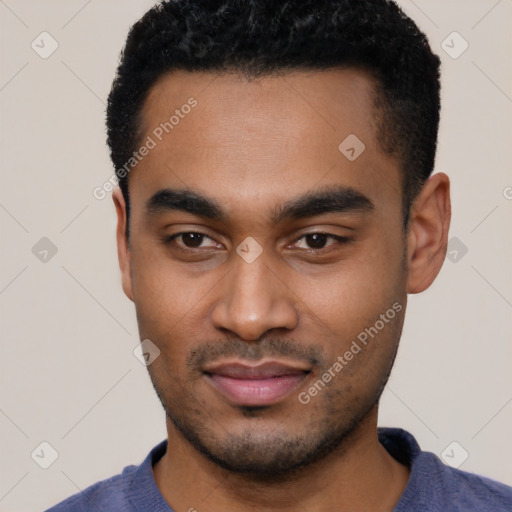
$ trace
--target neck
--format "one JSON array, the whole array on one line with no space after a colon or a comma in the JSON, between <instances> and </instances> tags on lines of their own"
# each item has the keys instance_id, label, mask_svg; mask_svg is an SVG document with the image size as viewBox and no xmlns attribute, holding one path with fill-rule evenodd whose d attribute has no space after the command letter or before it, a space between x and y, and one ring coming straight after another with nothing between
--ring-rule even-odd
<instances>
[{"instance_id":1,"label":"neck","mask_svg":"<svg viewBox=\"0 0 512 512\"><path fill-rule=\"evenodd\" d=\"M186 511L233 512L243 510L249 512L265 510L270 512L285 510L289 512L301 511L320 512L336 510L340 512L357 510L376 511L392 511L406 487L410 470L393 459L377 440L377 408L376 406L335 451L318 462L279 480L259 479L241 474L235 474L217 466L188 443L167 419L168 441L168 451L153 468L156 482L163 496L176 512Z\"/></svg>"}]
</instances>

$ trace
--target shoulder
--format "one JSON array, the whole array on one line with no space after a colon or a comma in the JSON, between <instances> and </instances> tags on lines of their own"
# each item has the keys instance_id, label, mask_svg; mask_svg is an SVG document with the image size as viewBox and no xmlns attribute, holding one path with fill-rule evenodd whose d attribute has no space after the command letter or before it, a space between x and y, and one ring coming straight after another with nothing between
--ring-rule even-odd
<instances>
[{"instance_id":1,"label":"shoulder","mask_svg":"<svg viewBox=\"0 0 512 512\"><path fill-rule=\"evenodd\" d=\"M445 502L446 510L460 511L497 512L512 512L512 488L504 484L482 476L445 465L435 454L428 452L421 452L416 462L423 476L423 480L435 478L432 482L435 486L433 490L443 497Z\"/></svg>"},{"instance_id":2,"label":"shoulder","mask_svg":"<svg viewBox=\"0 0 512 512\"><path fill-rule=\"evenodd\" d=\"M482 476L448 466L434 453L422 451L414 437L409 433L401 429L379 428L379 441L396 460L410 467L411 472L407 486L394 512L408 512L412 510L424 512L512 512L512 487Z\"/></svg>"},{"instance_id":3,"label":"shoulder","mask_svg":"<svg viewBox=\"0 0 512 512\"><path fill-rule=\"evenodd\" d=\"M164 440L152 449L143 462L138 466L132 465L125 467L121 473L96 483L73 495L45 512L89 512L121 510L126 512L138 510L147 510L147 503L154 505L151 510L170 510L160 494L154 479L152 467L165 453L168 441Z\"/></svg>"},{"instance_id":4,"label":"shoulder","mask_svg":"<svg viewBox=\"0 0 512 512\"><path fill-rule=\"evenodd\" d=\"M98 482L79 492L71 496L48 510L47 512L82 512L96 510L129 510L129 506L126 502L126 495L124 491L125 478L136 470L138 466L128 466L119 474Z\"/></svg>"}]
</instances>

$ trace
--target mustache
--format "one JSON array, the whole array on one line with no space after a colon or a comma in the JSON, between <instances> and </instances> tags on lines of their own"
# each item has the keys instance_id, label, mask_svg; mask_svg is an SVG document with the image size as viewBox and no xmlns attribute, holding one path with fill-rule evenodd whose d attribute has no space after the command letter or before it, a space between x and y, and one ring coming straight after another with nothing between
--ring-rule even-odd
<instances>
[{"instance_id":1,"label":"mustache","mask_svg":"<svg viewBox=\"0 0 512 512\"><path fill-rule=\"evenodd\" d=\"M262 341L252 341L248 342L236 339L207 342L191 351L187 358L187 365L190 370L200 370L206 365L223 358L239 358L254 361L266 358L273 358L277 357L303 361L307 361L312 367L324 365L325 359L323 352L318 346L308 345L306 346L293 340L285 340L277 338L268 338Z\"/></svg>"}]
</instances>

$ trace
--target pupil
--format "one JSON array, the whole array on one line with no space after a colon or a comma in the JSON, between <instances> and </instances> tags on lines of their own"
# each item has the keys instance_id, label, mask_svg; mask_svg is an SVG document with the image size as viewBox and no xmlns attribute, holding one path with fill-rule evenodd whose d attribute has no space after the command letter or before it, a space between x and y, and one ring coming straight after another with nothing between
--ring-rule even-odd
<instances>
[{"instance_id":1,"label":"pupil","mask_svg":"<svg viewBox=\"0 0 512 512\"><path fill-rule=\"evenodd\" d=\"M307 243L313 248L323 248L325 244L327 236L328 235L316 233L318 234L307 235Z\"/></svg>"},{"instance_id":2,"label":"pupil","mask_svg":"<svg viewBox=\"0 0 512 512\"><path fill-rule=\"evenodd\" d=\"M196 233L190 232L192 233L187 233L184 235L182 235L184 244L188 247L196 248L197 247L201 245L203 235Z\"/></svg>"}]
</instances>

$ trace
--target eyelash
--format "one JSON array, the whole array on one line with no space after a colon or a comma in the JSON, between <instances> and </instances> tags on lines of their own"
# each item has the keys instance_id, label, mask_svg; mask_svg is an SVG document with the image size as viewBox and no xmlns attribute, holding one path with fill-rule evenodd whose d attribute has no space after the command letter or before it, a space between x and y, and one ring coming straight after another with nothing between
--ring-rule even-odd
<instances>
[{"instance_id":1,"label":"eyelash","mask_svg":"<svg viewBox=\"0 0 512 512\"><path fill-rule=\"evenodd\" d=\"M340 245L344 245L352 241L350 237L336 235L329 233L319 231L305 234L294 240L294 244L300 240L308 236L317 235L323 235L327 237L336 240ZM175 240L185 234L195 234L214 240L205 233L197 231L186 231L177 233L164 238L163 241L165 245L174 245ZM315 249L316 248L306 249L299 249L308 253L315 253L327 250L335 243L326 247ZM201 248L179 247L178 245L177 249L189 252L197 249L201 250Z\"/></svg>"}]
</instances>

